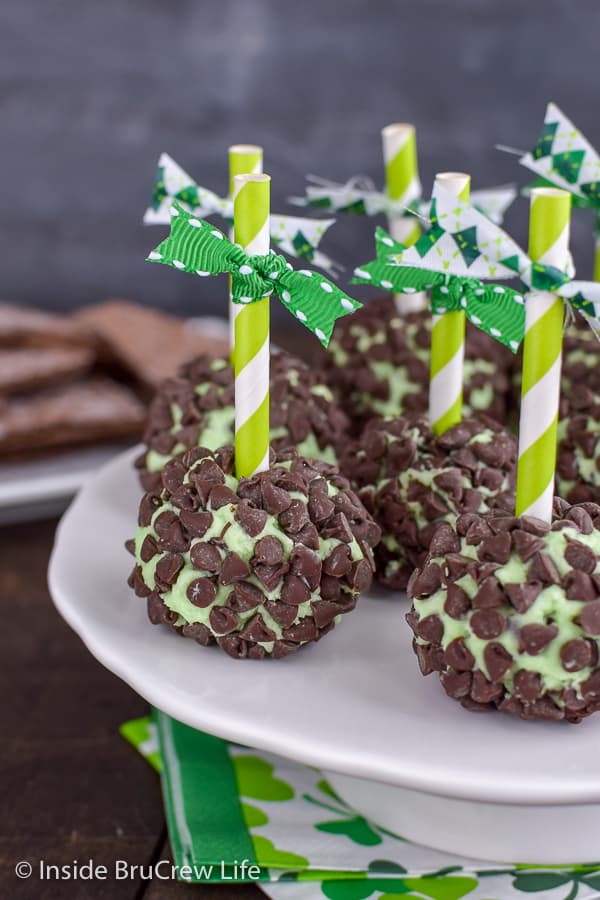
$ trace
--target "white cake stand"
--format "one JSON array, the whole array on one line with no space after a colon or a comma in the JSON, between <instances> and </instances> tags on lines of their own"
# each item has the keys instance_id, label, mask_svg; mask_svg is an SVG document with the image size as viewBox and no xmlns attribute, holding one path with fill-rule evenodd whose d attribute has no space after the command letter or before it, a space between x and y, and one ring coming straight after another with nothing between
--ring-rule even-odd
<instances>
[{"instance_id":1,"label":"white cake stand","mask_svg":"<svg viewBox=\"0 0 600 900\"><path fill-rule=\"evenodd\" d=\"M216 648L203 648L147 621L144 601L134 596L125 582L132 562L122 545L134 533L139 492L132 464L137 448L113 460L81 491L59 526L48 579L56 606L92 652L109 669L118 675L153 705L192 727L325 769L333 785L350 804L381 825L419 843L466 856L503 862L574 863L600 860L600 715L574 727L561 723L523 722L501 714L471 714L445 696L435 676L421 678L410 644L410 632L403 619L407 605L403 594L364 595L357 607L323 641L281 661L234 661Z\"/></svg>"}]
</instances>

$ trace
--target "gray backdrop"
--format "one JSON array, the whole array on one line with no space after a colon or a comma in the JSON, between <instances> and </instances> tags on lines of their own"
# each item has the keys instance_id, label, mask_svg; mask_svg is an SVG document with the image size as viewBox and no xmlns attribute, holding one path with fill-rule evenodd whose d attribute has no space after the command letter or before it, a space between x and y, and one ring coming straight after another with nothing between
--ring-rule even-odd
<instances>
[{"instance_id":1,"label":"gray backdrop","mask_svg":"<svg viewBox=\"0 0 600 900\"><path fill-rule=\"evenodd\" d=\"M272 176L273 211L284 211L285 196L301 190L306 171L342 180L360 172L382 182L379 128L391 121L413 121L417 127L421 175L428 191L436 169L470 170L476 187L527 177L514 160L492 149L496 141L527 148L537 139L547 99L554 99L599 148L598 91L600 4L595 0L369 0L94 0L4 0L0 6L0 93L2 173L0 236L2 249L1 294L17 301L65 309L118 294L178 312L222 311L225 286L144 263L144 257L165 231L139 224L150 193L158 153L165 149L205 186L226 191L226 148L231 142L259 142L266 148L265 168ZM341 222L326 240L326 250L348 266L371 257L373 222L352 217ZM577 211L572 243L582 276L591 272L591 217ZM522 200L507 220L517 237L525 240L527 208Z\"/></svg>"}]
</instances>

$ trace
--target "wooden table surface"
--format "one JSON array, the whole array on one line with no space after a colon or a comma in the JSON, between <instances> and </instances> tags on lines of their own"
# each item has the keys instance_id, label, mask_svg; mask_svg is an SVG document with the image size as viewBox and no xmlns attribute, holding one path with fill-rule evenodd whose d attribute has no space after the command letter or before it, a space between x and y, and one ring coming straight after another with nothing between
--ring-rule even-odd
<instances>
[{"instance_id":1,"label":"wooden table surface","mask_svg":"<svg viewBox=\"0 0 600 900\"><path fill-rule=\"evenodd\" d=\"M123 721L147 714L149 706L126 685L102 667L60 617L52 604L46 584L46 570L57 521L0 527L0 600L4 617L0 631L0 687L2 702L0 733L0 896L17 900L55 900L87 898L114 900L249 900L265 896L255 885L201 886L155 880L39 881L39 860L54 864L93 861L114 870L115 859L146 866L161 859L171 859L157 773L117 734ZM14 868L18 861L30 861L35 871L29 879L17 879Z\"/></svg>"}]
</instances>

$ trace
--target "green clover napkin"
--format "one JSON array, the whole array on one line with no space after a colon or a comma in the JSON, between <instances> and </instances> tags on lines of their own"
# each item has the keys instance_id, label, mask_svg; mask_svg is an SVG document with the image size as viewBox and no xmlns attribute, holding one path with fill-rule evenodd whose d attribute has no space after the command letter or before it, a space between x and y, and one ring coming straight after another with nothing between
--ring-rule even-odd
<instances>
[{"instance_id":1,"label":"green clover napkin","mask_svg":"<svg viewBox=\"0 0 600 900\"><path fill-rule=\"evenodd\" d=\"M193 881L260 881L262 890L274 900L460 900L523 900L531 894L538 900L597 900L600 896L600 864L570 867L505 866L460 858L414 844L377 826L349 807L332 789L319 771L271 754L224 741L186 727L158 711L153 719L139 719L122 726L121 733L161 772L168 828L176 864Z\"/></svg>"}]
</instances>

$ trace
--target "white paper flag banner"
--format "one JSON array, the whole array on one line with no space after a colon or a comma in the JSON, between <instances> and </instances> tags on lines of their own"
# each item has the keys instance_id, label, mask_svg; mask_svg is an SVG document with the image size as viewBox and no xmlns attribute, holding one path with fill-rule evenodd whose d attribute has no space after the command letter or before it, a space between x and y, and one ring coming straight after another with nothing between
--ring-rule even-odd
<instances>
[{"instance_id":1,"label":"white paper flag banner","mask_svg":"<svg viewBox=\"0 0 600 900\"><path fill-rule=\"evenodd\" d=\"M353 177L346 184L341 184L311 175L307 177L306 196L289 198L291 204L298 206L318 208L334 212L343 212L371 216L382 214L390 216L415 215L429 220L430 214L430 201L423 199L420 195L421 183L415 182L415 195L399 201L392 201L384 191L379 191L370 179L360 176ZM505 212L517 196L516 188L511 184L493 188L471 192L471 205L492 221L498 224L502 222Z\"/></svg>"},{"instance_id":2,"label":"white paper flag banner","mask_svg":"<svg viewBox=\"0 0 600 900\"><path fill-rule=\"evenodd\" d=\"M518 277L529 291L549 291L562 297L576 310L584 315L595 332L600 331L600 283L589 281L574 281L569 272L563 272L553 266L533 262L529 257L509 235L470 204L459 200L452 194L436 184L432 197L431 214L431 228L423 234L415 244L389 256L390 266L410 267L454 277L501 280ZM390 273L395 290L402 291L402 287ZM362 268L354 271L356 276L361 277Z\"/></svg>"},{"instance_id":3,"label":"white paper flag banner","mask_svg":"<svg viewBox=\"0 0 600 900\"><path fill-rule=\"evenodd\" d=\"M163 153L159 159L156 181L152 201L144 215L143 223L169 225L171 220L171 206L175 200L188 211L202 218L217 215L231 223L233 219L233 198L221 198L215 193L196 184L189 174L183 170L168 154ZM318 220L301 217L270 215L270 241L291 257L307 260L331 274L335 274L340 267L326 255L317 249L321 239L329 227L334 224L335 219L324 219Z\"/></svg>"}]
</instances>

